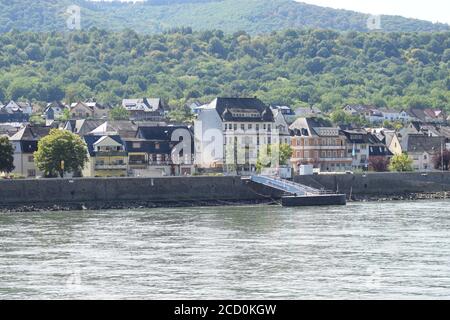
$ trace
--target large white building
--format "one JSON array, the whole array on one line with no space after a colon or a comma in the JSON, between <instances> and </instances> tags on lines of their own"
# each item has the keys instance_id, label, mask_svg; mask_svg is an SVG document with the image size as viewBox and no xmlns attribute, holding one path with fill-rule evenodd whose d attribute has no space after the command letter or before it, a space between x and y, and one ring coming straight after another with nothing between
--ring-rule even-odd
<instances>
[{"instance_id":1,"label":"large white building","mask_svg":"<svg viewBox=\"0 0 450 320\"><path fill-rule=\"evenodd\" d=\"M289 134L288 127L281 113L275 117L271 109L257 98L217 98L202 109L195 123L196 162L199 167L206 168L221 168L229 172L238 171L255 172L257 159L261 151L265 151L266 146L282 143L289 143Z\"/></svg>"}]
</instances>

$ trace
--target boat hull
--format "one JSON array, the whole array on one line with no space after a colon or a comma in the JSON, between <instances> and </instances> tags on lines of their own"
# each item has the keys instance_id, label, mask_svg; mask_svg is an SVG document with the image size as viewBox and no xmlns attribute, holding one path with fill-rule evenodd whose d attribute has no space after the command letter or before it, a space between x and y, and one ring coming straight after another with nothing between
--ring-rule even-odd
<instances>
[{"instance_id":1,"label":"boat hull","mask_svg":"<svg viewBox=\"0 0 450 320\"><path fill-rule=\"evenodd\" d=\"M329 194L327 195L320 195L298 196L288 196L282 197L282 205L285 207L290 207L313 206L323 206L342 205L346 205L346 194Z\"/></svg>"}]
</instances>

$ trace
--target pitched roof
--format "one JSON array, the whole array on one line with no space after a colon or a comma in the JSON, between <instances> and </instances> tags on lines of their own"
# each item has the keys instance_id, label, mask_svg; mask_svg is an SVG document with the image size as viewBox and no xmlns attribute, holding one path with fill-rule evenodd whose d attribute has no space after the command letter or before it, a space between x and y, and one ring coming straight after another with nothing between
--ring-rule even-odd
<instances>
[{"instance_id":1,"label":"pitched roof","mask_svg":"<svg viewBox=\"0 0 450 320\"><path fill-rule=\"evenodd\" d=\"M51 127L37 126L27 125L11 137L10 136L10 140L15 141L37 141L41 139L43 137L49 134L49 132L52 128Z\"/></svg>"},{"instance_id":2,"label":"pitched roof","mask_svg":"<svg viewBox=\"0 0 450 320\"><path fill-rule=\"evenodd\" d=\"M131 111L136 111L153 112L163 108L161 99L159 98L142 98L140 99L123 99L122 102L122 106L128 110Z\"/></svg>"},{"instance_id":3,"label":"pitched roof","mask_svg":"<svg viewBox=\"0 0 450 320\"><path fill-rule=\"evenodd\" d=\"M313 117L301 117L296 120L289 128L294 135L311 136L313 135L318 136L322 135L320 128L327 129L331 129L339 134L339 127L334 127L330 121L323 118Z\"/></svg>"},{"instance_id":4,"label":"pitched roof","mask_svg":"<svg viewBox=\"0 0 450 320\"><path fill-rule=\"evenodd\" d=\"M186 126L173 126L169 125L169 126L148 126L138 128L137 137L142 139L156 141L171 141L173 132L178 129L183 129L188 131L192 136L192 131Z\"/></svg>"},{"instance_id":5,"label":"pitched roof","mask_svg":"<svg viewBox=\"0 0 450 320\"><path fill-rule=\"evenodd\" d=\"M369 133L363 129L354 129L352 130L341 130L341 132L345 135L347 140L351 143L359 144L368 143L369 143Z\"/></svg>"},{"instance_id":6,"label":"pitched roof","mask_svg":"<svg viewBox=\"0 0 450 320\"><path fill-rule=\"evenodd\" d=\"M426 152L432 154L432 153L439 152L443 145L445 148L445 138L441 137L432 137L424 135L416 134L411 134L406 137L406 148L407 152L421 152L419 153Z\"/></svg>"},{"instance_id":7,"label":"pitched roof","mask_svg":"<svg viewBox=\"0 0 450 320\"><path fill-rule=\"evenodd\" d=\"M65 129L79 135L83 135L87 134L105 122L104 120L103 120L102 120L80 119L82 120L70 120L66 122Z\"/></svg>"},{"instance_id":8,"label":"pitched roof","mask_svg":"<svg viewBox=\"0 0 450 320\"><path fill-rule=\"evenodd\" d=\"M271 109L260 100L256 98L226 98L218 97L209 104L205 109L215 109L223 121L231 121L260 122L273 122L274 118Z\"/></svg>"},{"instance_id":9,"label":"pitched roof","mask_svg":"<svg viewBox=\"0 0 450 320\"><path fill-rule=\"evenodd\" d=\"M122 145L124 145L123 141L122 140L119 135L105 136L85 135L83 138L86 143L88 150L88 151L91 156L95 156L94 145L100 141L101 140L103 140L108 137L112 139L116 142Z\"/></svg>"}]
</instances>

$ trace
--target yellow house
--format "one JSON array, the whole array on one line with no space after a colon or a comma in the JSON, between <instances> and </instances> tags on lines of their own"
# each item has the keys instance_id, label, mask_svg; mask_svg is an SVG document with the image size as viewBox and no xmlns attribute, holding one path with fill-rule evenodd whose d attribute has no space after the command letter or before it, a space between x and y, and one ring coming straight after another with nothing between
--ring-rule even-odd
<instances>
[{"instance_id":1,"label":"yellow house","mask_svg":"<svg viewBox=\"0 0 450 320\"><path fill-rule=\"evenodd\" d=\"M83 170L83 177L114 177L127 176L127 166L128 156L121 139L119 135L109 136L102 136L89 135L83 136L88 148L88 154L89 160L84 169Z\"/></svg>"}]
</instances>

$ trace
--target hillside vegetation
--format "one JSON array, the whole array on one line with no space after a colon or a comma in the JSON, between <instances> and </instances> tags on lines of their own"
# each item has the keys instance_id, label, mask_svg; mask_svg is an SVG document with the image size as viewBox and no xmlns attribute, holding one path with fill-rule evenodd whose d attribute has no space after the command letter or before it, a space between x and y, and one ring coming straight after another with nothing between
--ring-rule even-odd
<instances>
[{"instance_id":1,"label":"hillside vegetation","mask_svg":"<svg viewBox=\"0 0 450 320\"><path fill-rule=\"evenodd\" d=\"M252 34L268 33L289 28L311 28L330 29L344 31L368 31L367 25L368 15L344 10L339 10L300 3L290 0L153 0L142 3L98 2L92 2L81 0L0 0L0 32L6 32L15 29L27 31L59 31L66 30L66 21L68 17L65 13L68 6L75 4L81 6L81 25L84 30L94 26L101 29L110 30L123 30L128 28L143 33L158 33L176 27L191 27L197 31L203 30L220 29L227 33L231 33L242 30ZM417 32L422 31L443 31L450 30L450 26L443 24L434 24L430 22L394 16L382 16L381 25L383 31Z\"/></svg>"},{"instance_id":2,"label":"hillside vegetation","mask_svg":"<svg viewBox=\"0 0 450 320\"><path fill-rule=\"evenodd\" d=\"M193 100L207 101L216 96L258 96L268 104L315 105L326 111L347 103L370 103L391 107L428 106L450 109L450 32L438 33L343 33L315 30L289 30L262 36L252 36L243 32L227 35L220 31L193 32L188 28L158 35L142 35L129 31L115 33L98 30L65 34L49 33L13 32L0 35L0 101L23 98L38 101L47 101L65 99L69 101L94 97L101 101L117 103L123 98L149 96L166 98L173 105L180 105Z\"/></svg>"}]
</instances>

